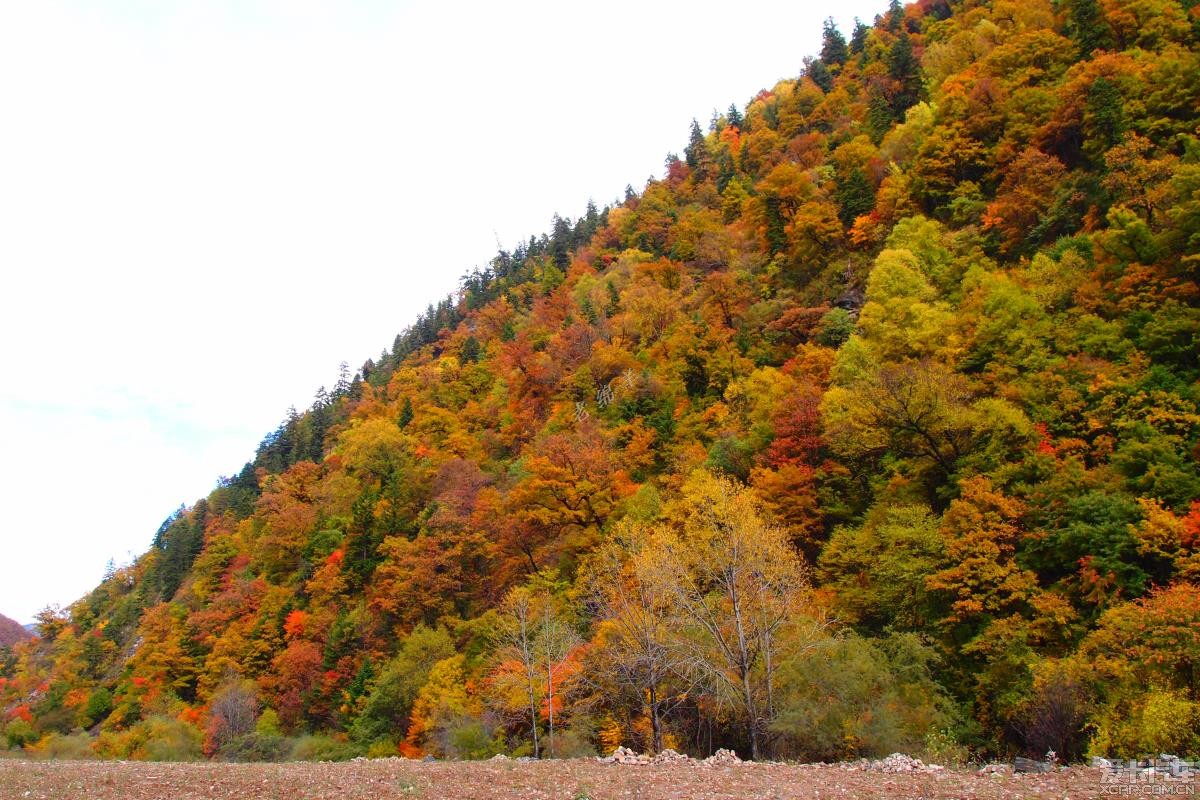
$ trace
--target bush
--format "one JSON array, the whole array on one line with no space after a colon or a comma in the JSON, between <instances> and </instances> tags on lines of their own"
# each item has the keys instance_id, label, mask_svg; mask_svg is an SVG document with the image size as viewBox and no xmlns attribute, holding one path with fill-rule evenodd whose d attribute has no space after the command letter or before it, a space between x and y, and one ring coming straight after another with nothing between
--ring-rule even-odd
<instances>
[{"instance_id":1,"label":"bush","mask_svg":"<svg viewBox=\"0 0 1200 800\"><path fill-rule=\"evenodd\" d=\"M371 759L392 757L397 756L399 751L395 742L384 740L378 740L370 745L366 752L366 756Z\"/></svg>"},{"instance_id":2,"label":"bush","mask_svg":"<svg viewBox=\"0 0 1200 800\"><path fill-rule=\"evenodd\" d=\"M917 752L923 747L928 730L946 726L950 720L949 705L940 686L930 676L931 651L910 634L869 641L855 635L822 641L816 647L780 665L779 713L771 728L778 737L779 753L806 760L834 760L867 756L883 756L893 752Z\"/></svg>"},{"instance_id":3,"label":"bush","mask_svg":"<svg viewBox=\"0 0 1200 800\"><path fill-rule=\"evenodd\" d=\"M38 737L32 725L22 718L15 718L8 723L4 730L5 740L9 748L20 748L37 741Z\"/></svg>"},{"instance_id":4,"label":"bush","mask_svg":"<svg viewBox=\"0 0 1200 800\"><path fill-rule=\"evenodd\" d=\"M924 760L928 763L957 767L965 765L970 757L970 751L965 745L961 744L950 728L935 728L928 731L925 738L925 744L922 753Z\"/></svg>"},{"instance_id":5,"label":"bush","mask_svg":"<svg viewBox=\"0 0 1200 800\"><path fill-rule=\"evenodd\" d=\"M79 717L79 724L86 729L104 721L113 710L113 698L111 693L107 688L101 687L92 692Z\"/></svg>"},{"instance_id":6,"label":"bush","mask_svg":"<svg viewBox=\"0 0 1200 800\"><path fill-rule=\"evenodd\" d=\"M545 742L547 756L554 758L577 758L594 757L597 753L588 736L575 728L568 728L560 731L556 729L554 738L553 747L551 747L549 741Z\"/></svg>"},{"instance_id":7,"label":"bush","mask_svg":"<svg viewBox=\"0 0 1200 800\"><path fill-rule=\"evenodd\" d=\"M285 760L292 752L294 742L276 734L265 734L254 732L226 741L214 755L219 760L233 762L275 762Z\"/></svg>"},{"instance_id":8,"label":"bush","mask_svg":"<svg viewBox=\"0 0 1200 800\"><path fill-rule=\"evenodd\" d=\"M96 755L93 749L93 739L83 732L79 732L69 735L53 733L47 735L36 745L36 753L41 757L56 760L79 760L94 759Z\"/></svg>"},{"instance_id":9,"label":"bush","mask_svg":"<svg viewBox=\"0 0 1200 800\"><path fill-rule=\"evenodd\" d=\"M296 740L291 750L290 759L300 761L344 761L356 757L359 753L358 749L347 741L339 740L327 735L319 734L303 736Z\"/></svg>"},{"instance_id":10,"label":"bush","mask_svg":"<svg viewBox=\"0 0 1200 800\"><path fill-rule=\"evenodd\" d=\"M1170 753L1186 757L1200 753L1200 703L1190 700L1180 691L1153 688L1133 700L1125 707L1131 709L1132 713L1125 712L1119 703L1104 709L1095 722L1097 731L1089 749L1093 755L1127 758Z\"/></svg>"},{"instance_id":11,"label":"bush","mask_svg":"<svg viewBox=\"0 0 1200 800\"><path fill-rule=\"evenodd\" d=\"M131 759L153 761L185 761L198 760L202 755L202 734L197 728L177 719L161 716L155 716L139 722L125 731L107 731L100 734L95 746L96 752L103 758Z\"/></svg>"},{"instance_id":12,"label":"bush","mask_svg":"<svg viewBox=\"0 0 1200 800\"><path fill-rule=\"evenodd\" d=\"M503 737L498 735L494 729L477 719L466 719L449 727L446 733L448 754L453 758L466 760L485 759L504 751Z\"/></svg>"},{"instance_id":13,"label":"bush","mask_svg":"<svg viewBox=\"0 0 1200 800\"><path fill-rule=\"evenodd\" d=\"M202 734L197 728L179 720L165 717L153 717L138 724L135 729L145 736L140 745L133 750L132 755L136 759L152 761L188 761L200 759L202 752Z\"/></svg>"}]
</instances>

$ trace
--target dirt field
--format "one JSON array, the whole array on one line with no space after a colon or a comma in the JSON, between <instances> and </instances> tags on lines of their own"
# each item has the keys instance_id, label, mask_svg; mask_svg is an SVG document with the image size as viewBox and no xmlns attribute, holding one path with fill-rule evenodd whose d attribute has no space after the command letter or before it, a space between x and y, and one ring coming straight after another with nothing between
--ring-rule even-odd
<instances>
[{"instance_id":1,"label":"dirt field","mask_svg":"<svg viewBox=\"0 0 1200 800\"><path fill-rule=\"evenodd\" d=\"M6 800L192 800L228 798L243 800L389 800L393 798L534 798L574 800L677 798L922 798L1080 798L1101 796L1100 771L1080 767L1050 775L977 776L973 771L885 774L831 767L755 764L715 767L679 765L623 765L584 760L529 763L501 762L433 763L389 759L343 763L250 764L38 761L0 760L0 798Z\"/></svg>"}]
</instances>

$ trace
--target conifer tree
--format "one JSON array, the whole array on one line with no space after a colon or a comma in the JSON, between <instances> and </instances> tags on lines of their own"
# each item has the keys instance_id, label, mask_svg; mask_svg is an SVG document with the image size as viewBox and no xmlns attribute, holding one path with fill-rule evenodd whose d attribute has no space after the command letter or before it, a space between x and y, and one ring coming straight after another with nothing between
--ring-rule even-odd
<instances>
[{"instance_id":1,"label":"conifer tree","mask_svg":"<svg viewBox=\"0 0 1200 800\"><path fill-rule=\"evenodd\" d=\"M824 21L821 54L820 61L830 67L843 65L848 57L847 44L843 34L839 31L833 18L829 17Z\"/></svg>"}]
</instances>

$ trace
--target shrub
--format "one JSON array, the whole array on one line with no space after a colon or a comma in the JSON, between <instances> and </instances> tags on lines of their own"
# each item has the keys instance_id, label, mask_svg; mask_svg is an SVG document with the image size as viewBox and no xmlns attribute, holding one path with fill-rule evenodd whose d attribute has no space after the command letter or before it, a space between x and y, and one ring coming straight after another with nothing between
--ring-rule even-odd
<instances>
[{"instance_id":1,"label":"shrub","mask_svg":"<svg viewBox=\"0 0 1200 800\"><path fill-rule=\"evenodd\" d=\"M70 735L51 733L45 736L36 746L36 752L39 756L54 760L79 760L94 759L96 755L93 749L93 739L83 732L78 732Z\"/></svg>"},{"instance_id":2,"label":"shrub","mask_svg":"<svg viewBox=\"0 0 1200 800\"><path fill-rule=\"evenodd\" d=\"M371 759L392 757L397 756L399 751L395 742L384 740L378 740L370 745L366 752L366 756Z\"/></svg>"},{"instance_id":3,"label":"shrub","mask_svg":"<svg viewBox=\"0 0 1200 800\"><path fill-rule=\"evenodd\" d=\"M780 665L778 715L772 726L780 753L807 760L828 760L919 751L929 730L944 727L950 722L950 706L942 690L930 675L931 652L910 633L881 640L867 640L855 635L830 639Z\"/></svg>"},{"instance_id":4,"label":"shrub","mask_svg":"<svg viewBox=\"0 0 1200 800\"><path fill-rule=\"evenodd\" d=\"M187 761L200 759L202 752L202 734L196 727L172 718L157 716L139 723L134 729L144 738L131 754L134 759L153 761Z\"/></svg>"},{"instance_id":5,"label":"shrub","mask_svg":"<svg viewBox=\"0 0 1200 800\"><path fill-rule=\"evenodd\" d=\"M276 734L266 734L254 732L226 741L215 755L220 760L234 762L273 762L285 760L293 750L293 741Z\"/></svg>"},{"instance_id":6,"label":"shrub","mask_svg":"<svg viewBox=\"0 0 1200 800\"><path fill-rule=\"evenodd\" d=\"M966 764L970 756L969 748L959 742L952 729L948 728L932 728L926 733L923 757L927 762L946 766L962 766Z\"/></svg>"},{"instance_id":7,"label":"shrub","mask_svg":"<svg viewBox=\"0 0 1200 800\"><path fill-rule=\"evenodd\" d=\"M574 727L561 730L556 729L552 748L546 740L547 756L555 758L583 758L597 755L596 750L587 734Z\"/></svg>"},{"instance_id":8,"label":"shrub","mask_svg":"<svg viewBox=\"0 0 1200 800\"><path fill-rule=\"evenodd\" d=\"M37 741L38 737L32 725L23 718L15 718L8 723L4 730L5 740L9 748L20 748Z\"/></svg>"},{"instance_id":9,"label":"shrub","mask_svg":"<svg viewBox=\"0 0 1200 800\"><path fill-rule=\"evenodd\" d=\"M106 687L99 687L91 693L79 717L79 723L82 727L89 728L105 720L113 710L113 698L111 692Z\"/></svg>"},{"instance_id":10,"label":"shrub","mask_svg":"<svg viewBox=\"0 0 1200 800\"><path fill-rule=\"evenodd\" d=\"M503 738L493 727L485 725L481 720L468 718L448 727L446 735L448 745L446 749L450 757L458 759L485 759L504 751Z\"/></svg>"},{"instance_id":11,"label":"shrub","mask_svg":"<svg viewBox=\"0 0 1200 800\"><path fill-rule=\"evenodd\" d=\"M1091 754L1127 758L1170 753L1187 757L1200 752L1200 703L1187 699L1182 692L1154 687L1130 702L1131 714L1123 713L1121 706L1115 705L1105 709L1096 722L1097 733L1090 745Z\"/></svg>"},{"instance_id":12,"label":"shrub","mask_svg":"<svg viewBox=\"0 0 1200 800\"><path fill-rule=\"evenodd\" d=\"M291 750L290 759L300 761L346 761L360 754L357 748L347 741L336 739L330 736L321 734L303 736L296 740Z\"/></svg>"},{"instance_id":13,"label":"shrub","mask_svg":"<svg viewBox=\"0 0 1200 800\"><path fill-rule=\"evenodd\" d=\"M197 728L177 719L163 716L154 716L139 722L126 731L103 731L95 744L95 751L103 758L131 759L154 761L187 761L200 759L202 752L202 734Z\"/></svg>"}]
</instances>

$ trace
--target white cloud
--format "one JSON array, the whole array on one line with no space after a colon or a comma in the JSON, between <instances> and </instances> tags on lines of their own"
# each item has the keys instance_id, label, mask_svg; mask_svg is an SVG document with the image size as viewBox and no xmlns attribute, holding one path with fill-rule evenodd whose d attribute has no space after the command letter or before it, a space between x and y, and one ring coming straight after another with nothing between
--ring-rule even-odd
<instances>
[{"instance_id":1,"label":"white cloud","mask_svg":"<svg viewBox=\"0 0 1200 800\"><path fill-rule=\"evenodd\" d=\"M207 492L218 474L235 472L289 404L306 406L318 384L332 384L338 361L371 358L428 303L454 289L459 274L491 257L497 235L505 246L546 229L552 212L577 216L590 196L603 205L660 170L667 151L683 149L689 123L798 71L803 56L817 50L824 4L611 2L606 4L314 2L12 2L0 3L0 230L0 428L6 437L0 482L3 509L0 611L26 621L45 603L69 603L96 582L107 559L142 551L165 514ZM836 13L846 33L855 13L869 20L884 4L851 0Z\"/></svg>"}]
</instances>

